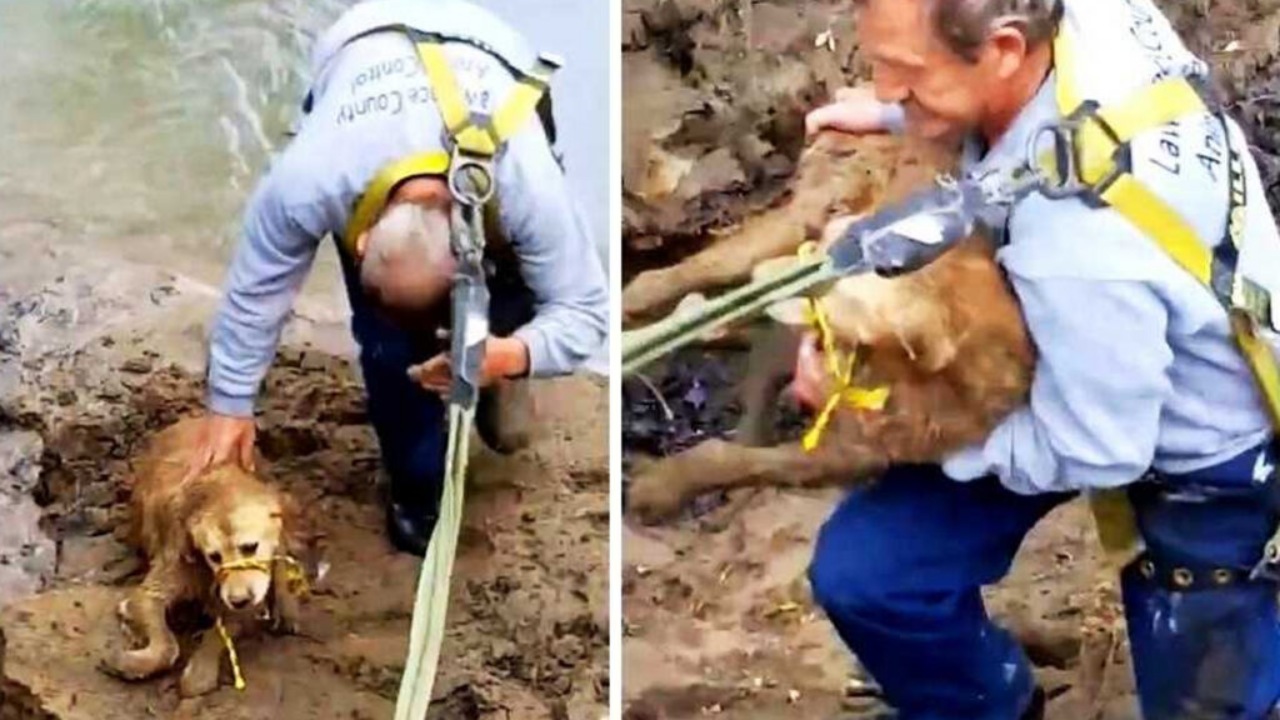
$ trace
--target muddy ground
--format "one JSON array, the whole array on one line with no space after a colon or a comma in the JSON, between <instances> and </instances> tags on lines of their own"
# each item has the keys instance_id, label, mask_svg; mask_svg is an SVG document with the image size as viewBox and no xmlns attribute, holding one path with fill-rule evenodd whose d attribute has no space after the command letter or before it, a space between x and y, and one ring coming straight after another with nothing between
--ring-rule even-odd
<instances>
[{"instance_id":1,"label":"muddy ground","mask_svg":"<svg viewBox=\"0 0 1280 720\"><path fill-rule=\"evenodd\" d=\"M742 0L625 0L624 5L624 282L645 269L674 263L783 196L800 147L804 112L827 100L836 88L868 77L857 56L848 4L840 0L753 2ZM837 639L809 595L806 572L815 533L840 493L763 490L702 499L678 521L648 528L628 517L624 532L624 699L628 718L859 718L883 711L873 684ZM1113 577L1101 565L1087 508L1075 502L1050 515L1029 535L1008 578L986 591L992 613L1024 642L1049 696L1049 719L1136 718L1132 677ZM1233 0L1209 3L1161 3L1192 48L1214 66L1219 94L1248 132L1274 207L1280 207L1280 1ZM731 436L738 409L731 394L743 364L739 347L686 351L670 362L624 384L624 467L633 453L669 453L708 435Z\"/></svg>"},{"instance_id":2,"label":"muddy ground","mask_svg":"<svg viewBox=\"0 0 1280 720\"><path fill-rule=\"evenodd\" d=\"M271 476L304 501L322 529L330 571L304 612L301 637L252 639L238 644L248 685L243 695L229 687L229 669L224 667L224 687L206 698L179 701L175 676L130 686L98 672L96 663L121 641L113 607L136 578L137 562L118 539L125 518L124 463L147 433L200 408L202 339L217 291L156 268L126 265L83 248L59 249L57 224L0 217L0 479L0 539L6 552L0 555L0 718L125 720L150 717L278 719L389 718L398 690L420 560L394 552L383 537L377 447L366 420L359 380L341 347L346 340L343 314L303 302L289 326L283 350L266 384L258 434ZM575 377L537 385L538 429L532 447L507 458L476 450L432 718L599 718L606 714L608 687L608 568L607 392L599 378Z\"/></svg>"}]
</instances>

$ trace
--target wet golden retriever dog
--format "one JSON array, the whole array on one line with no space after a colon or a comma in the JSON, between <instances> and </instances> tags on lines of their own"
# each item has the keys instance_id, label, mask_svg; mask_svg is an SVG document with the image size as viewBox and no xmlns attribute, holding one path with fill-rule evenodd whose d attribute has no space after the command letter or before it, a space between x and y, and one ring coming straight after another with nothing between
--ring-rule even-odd
<instances>
[{"instance_id":1,"label":"wet golden retriever dog","mask_svg":"<svg viewBox=\"0 0 1280 720\"><path fill-rule=\"evenodd\" d=\"M837 348L858 358L853 386L888 388L887 403L877 411L839 403L817 447L807 452L799 441L759 447L758 433L739 432L739 442L712 439L671 457L637 463L628 497L628 506L644 519L659 520L703 492L749 486L815 486L852 483L867 479L894 463L937 462L944 454L983 439L1003 417L1027 400L1035 356L1018 305L994 256L993 244L975 234L920 271L890 279L869 275L841 279L815 295L828 318ZM638 277L624 291L623 305L629 321L667 310L688 293L741 282L782 256L794 255L806 238L828 243L857 215L923 187L939 172L953 168L955 154L893 136L853 136L830 132L819 135L802 156L788 201L744 222L743 227L678 265ZM772 385L767 374L790 370L800 334L783 326L803 322L794 302L771 310L775 331L757 332L747 376L742 385L745 424L755 423L777 397L761 390ZM838 389L833 377L822 390L825 398Z\"/></svg>"},{"instance_id":2,"label":"wet golden retriever dog","mask_svg":"<svg viewBox=\"0 0 1280 720\"><path fill-rule=\"evenodd\" d=\"M223 625L231 638L267 617L274 631L296 632L305 578L296 559L311 547L313 536L303 530L293 503L281 490L232 464L213 468L184 483L187 457L201 426L196 418L178 422L157 434L133 463L131 542L147 561L147 574L119 605L118 613L133 648L124 649L104 663L105 671L128 680L145 680L172 669L180 656L179 642L169 624L170 613L180 604L193 604ZM204 632L181 674L180 691L184 696L202 695L218 687L221 660L228 651L217 627Z\"/></svg>"}]
</instances>

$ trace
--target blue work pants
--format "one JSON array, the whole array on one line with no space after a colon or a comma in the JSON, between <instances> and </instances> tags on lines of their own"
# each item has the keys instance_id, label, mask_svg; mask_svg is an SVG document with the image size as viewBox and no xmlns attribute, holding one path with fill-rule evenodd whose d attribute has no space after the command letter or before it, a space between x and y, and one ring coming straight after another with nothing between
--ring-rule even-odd
<instances>
[{"instance_id":1,"label":"blue work pants","mask_svg":"<svg viewBox=\"0 0 1280 720\"><path fill-rule=\"evenodd\" d=\"M841 636L905 720L1016 720L1027 706L1035 686L1028 660L1016 641L988 618L979 589L1004 577L1026 533L1050 511L1074 494L1020 495L1007 490L994 477L966 483L949 479L935 466L899 466L871 485L854 491L837 507L820 532L809 574L815 596ZM1280 634L1275 583L1261 580L1182 592L1148 579L1133 564L1124 571L1121 585L1144 720L1183 718L1257 719L1266 717L1280 697ZM1150 550L1171 563L1247 568L1259 559L1278 518L1261 489L1251 486L1259 448L1213 468L1188 475L1135 484L1130 491L1141 532ZM1236 494L1217 496L1196 489L1226 489Z\"/></svg>"}]
</instances>

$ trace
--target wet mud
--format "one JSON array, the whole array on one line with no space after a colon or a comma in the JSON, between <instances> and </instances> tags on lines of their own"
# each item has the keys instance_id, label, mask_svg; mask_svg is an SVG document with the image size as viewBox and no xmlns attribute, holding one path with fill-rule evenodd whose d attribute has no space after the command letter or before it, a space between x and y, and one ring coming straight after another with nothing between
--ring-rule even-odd
<instances>
[{"instance_id":1,"label":"wet mud","mask_svg":"<svg viewBox=\"0 0 1280 720\"><path fill-rule=\"evenodd\" d=\"M139 563L121 542L126 516L125 463L149 433L201 408L203 340L217 292L173 273L18 241L56 233L56 228L31 223L0 224L0 247L23 264L0 271L0 433L0 604L0 718L121 719L147 718L386 718L392 711L403 666L420 559L394 552L383 535L377 444L365 414L361 383L341 345L342 312L331 316L302 304L285 333L286 342L266 382L259 418L259 440L268 476L299 498L318 524L329 571L303 610L300 636L254 638L237 643L248 688L237 693L225 662L221 689L203 698L180 700L175 673L151 682L130 685L101 673L96 664L123 641L114 607L138 577ZM597 720L608 712L608 563L607 389L599 378L574 377L535 384L538 422L532 446L509 457L492 454L477 439L432 718L529 718Z\"/></svg>"}]
</instances>

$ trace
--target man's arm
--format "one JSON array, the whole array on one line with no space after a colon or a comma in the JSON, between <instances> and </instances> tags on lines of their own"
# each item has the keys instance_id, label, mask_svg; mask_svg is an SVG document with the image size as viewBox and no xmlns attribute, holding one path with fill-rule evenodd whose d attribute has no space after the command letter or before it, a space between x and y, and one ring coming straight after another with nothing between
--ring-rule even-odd
<instances>
[{"instance_id":1,"label":"man's arm","mask_svg":"<svg viewBox=\"0 0 1280 720\"><path fill-rule=\"evenodd\" d=\"M1120 486L1136 480L1149 468L1155 453L1161 410L1173 387L1167 373L1174 357L1166 339L1168 311L1150 283L1134 280L1103 280L1062 277L1028 279L1010 275L1039 356L1028 404L1007 417L984 443L954 455L943 466L950 476L967 480L993 472L1015 492L1028 493Z\"/></svg>"},{"instance_id":2,"label":"man's arm","mask_svg":"<svg viewBox=\"0 0 1280 720\"><path fill-rule=\"evenodd\" d=\"M905 109L901 104L880 102L876 99L873 87L868 85L837 89L833 102L810 111L806 116L806 135L811 136L822 130L827 129L854 134L883 132L898 135L905 131Z\"/></svg>"},{"instance_id":3,"label":"man's arm","mask_svg":"<svg viewBox=\"0 0 1280 720\"><path fill-rule=\"evenodd\" d=\"M212 332L208 380L208 407L215 414L251 418L260 385L274 357L283 325L313 261L318 245L318 237L303 228L292 215L282 192L282 172L277 168L260 182L247 207L242 237L232 262Z\"/></svg>"},{"instance_id":4,"label":"man's arm","mask_svg":"<svg viewBox=\"0 0 1280 720\"><path fill-rule=\"evenodd\" d=\"M606 337L609 311L608 290L604 270L576 201L536 119L509 140L505 153L496 165L501 220L519 258L523 278L537 299L536 317L513 334L528 347L530 376L548 376L570 373L591 356Z\"/></svg>"}]
</instances>

